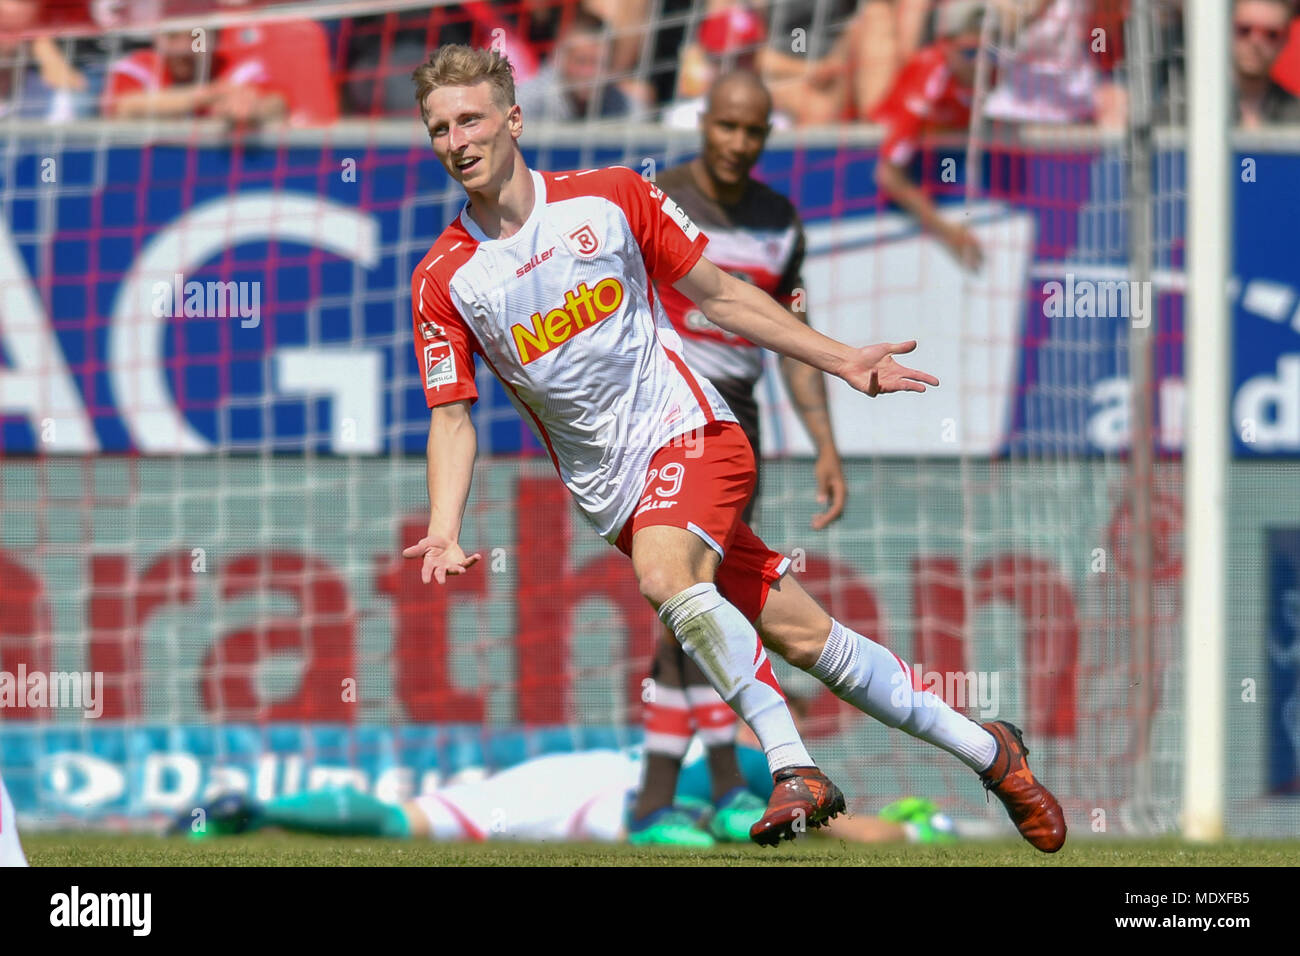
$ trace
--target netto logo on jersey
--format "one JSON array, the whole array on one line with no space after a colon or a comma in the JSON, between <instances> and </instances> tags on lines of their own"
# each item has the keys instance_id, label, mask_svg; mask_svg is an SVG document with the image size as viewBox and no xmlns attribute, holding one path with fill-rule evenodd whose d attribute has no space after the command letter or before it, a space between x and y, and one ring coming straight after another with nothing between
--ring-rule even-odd
<instances>
[{"instance_id":1,"label":"netto logo on jersey","mask_svg":"<svg viewBox=\"0 0 1300 956\"><path fill-rule=\"evenodd\" d=\"M513 337L521 362L526 365L564 343L577 334L591 327L617 311L624 299L624 288L616 278L610 277L601 281L590 289L584 281L564 294L564 307L551 310L544 316L536 311L531 317L532 328L517 324L512 327Z\"/></svg>"}]
</instances>

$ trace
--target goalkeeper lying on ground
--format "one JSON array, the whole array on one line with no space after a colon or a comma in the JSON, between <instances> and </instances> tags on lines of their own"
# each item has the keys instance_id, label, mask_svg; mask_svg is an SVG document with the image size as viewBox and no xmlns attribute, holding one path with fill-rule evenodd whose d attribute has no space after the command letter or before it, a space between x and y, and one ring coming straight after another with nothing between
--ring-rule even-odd
<instances>
[{"instance_id":1,"label":"goalkeeper lying on ground","mask_svg":"<svg viewBox=\"0 0 1300 956\"><path fill-rule=\"evenodd\" d=\"M350 787L311 791L261 802L239 795L228 795L177 820L176 830L200 839L271 828L333 835L423 838L446 841L614 842L625 839L629 803L634 800L643 769L640 748L562 753L531 759L477 782L456 784L394 806ZM885 808L880 817L839 817L817 832L836 839L868 843L898 841L932 842L951 838L952 824L927 801L909 797ZM685 764L679 779L676 803L699 820L698 840L681 843L707 847L715 842L707 827L712 806L707 761L701 759ZM772 785L765 754L749 745L737 750L752 809L751 823L763 815ZM734 834L718 831L720 837L747 841L748 827L736 825Z\"/></svg>"}]
</instances>

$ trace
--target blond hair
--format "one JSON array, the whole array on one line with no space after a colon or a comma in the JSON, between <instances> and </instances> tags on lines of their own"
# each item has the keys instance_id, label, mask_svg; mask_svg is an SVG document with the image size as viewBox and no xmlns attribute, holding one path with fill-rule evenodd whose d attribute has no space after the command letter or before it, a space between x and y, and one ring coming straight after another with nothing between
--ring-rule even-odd
<instances>
[{"instance_id":1,"label":"blond hair","mask_svg":"<svg viewBox=\"0 0 1300 956\"><path fill-rule=\"evenodd\" d=\"M416 86L416 98L423 119L427 124L428 118L425 102L429 93L443 86L469 86L487 80L492 86L497 101L505 111L516 104L513 68L506 56L494 50L483 50L461 45L444 45L435 50L426 61L413 71L412 79Z\"/></svg>"}]
</instances>

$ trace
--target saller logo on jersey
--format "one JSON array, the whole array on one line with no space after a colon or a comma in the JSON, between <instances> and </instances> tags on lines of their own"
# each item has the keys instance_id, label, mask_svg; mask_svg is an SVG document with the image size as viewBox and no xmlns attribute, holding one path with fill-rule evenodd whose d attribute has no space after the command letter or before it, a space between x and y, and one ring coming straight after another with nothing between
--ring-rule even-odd
<instances>
[{"instance_id":1,"label":"saller logo on jersey","mask_svg":"<svg viewBox=\"0 0 1300 956\"><path fill-rule=\"evenodd\" d=\"M566 342L575 335L593 326L618 310L624 299L624 288L617 278L608 277L589 289L585 281L564 294L564 307L550 310L544 317L539 311L530 316L531 327L519 324L512 326L513 339L522 364L528 364Z\"/></svg>"}]
</instances>

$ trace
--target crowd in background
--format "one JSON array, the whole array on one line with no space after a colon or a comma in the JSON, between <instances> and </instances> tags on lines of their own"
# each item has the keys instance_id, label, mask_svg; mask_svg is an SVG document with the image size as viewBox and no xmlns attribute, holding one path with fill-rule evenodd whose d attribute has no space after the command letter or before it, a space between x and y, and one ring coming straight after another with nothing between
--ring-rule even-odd
<instances>
[{"instance_id":1,"label":"crowd in background","mask_svg":"<svg viewBox=\"0 0 1300 956\"><path fill-rule=\"evenodd\" d=\"M530 119L566 121L651 121L692 129L711 79L730 68L747 67L759 72L773 93L776 128L878 120L887 103L957 36L975 35L963 54L992 53L986 116L1003 121L1121 126L1128 109L1124 27L1133 0L664 0L485 0L386 11L378 0L375 13L332 16L330 0L313 5L313 19L260 18L260 12L282 4L263 0L0 0L0 115L63 122L96 116L120 119L211 117L239 126L284 122L294 126L325 126L342 117L415 116L411 72L438 44L454 42L496 47L509 55L516 69L518 99ZM1300 24L1294 0L1233 0L1231 45L1237 122L1246 127L1300 122ZM1150 0L1156 12L1158 106L1163 119L1181 120L1182 0ZM150 29L163 20L185 21L183 29ZM924 70L925 82L936 83L942 68ZM215 14L212 29L193 29Z\"/></svg>"}]
</instances>

